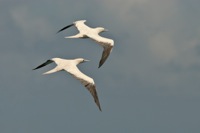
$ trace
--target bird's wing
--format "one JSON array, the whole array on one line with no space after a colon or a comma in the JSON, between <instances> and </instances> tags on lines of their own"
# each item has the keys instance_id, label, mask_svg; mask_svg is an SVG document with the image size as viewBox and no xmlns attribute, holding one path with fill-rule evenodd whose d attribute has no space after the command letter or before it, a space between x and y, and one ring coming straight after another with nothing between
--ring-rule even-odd
<instances>
[{"instance_id":1,"label":"bird's wing","mask_svg":"<svg viewBox=\"0 0 200 133\"><path fill-rule=\"evenodd\" d=\"M88 26L85 24L86 20L82 20L74 22L75 26L81 34L82 33L83 33L88 30Z\"/></svg>"},{"instance_id":2,"label":"bird's wing","mask_svg":"<svg viewBox=\"0 0 200 133\"><path fill-rule=\"evenodd\" d=\"M96 86L93 84L89 84L85 86L89 91L93 97L95 102L98 107L100 111L102 111L101 108L100 103L98 97L97 91L96 90Z\"/></svg>"},{"instance_id":3,"label":"bird's wing","mask_svg":"<svg viewBox=\"0 0 200 133\"><path fill-rule=\"evenodd\" d=\"M46 62L33 69L34 70L38 69L47 65L55 61L50 60L47 60Z\"/></svg>"},{"instance_id":4,"label":"bird's wing","mask_svg":"<svg viewBox=\"0 0 200 133\"><path fill-rule=\"evenodd\" d=\"M101 59L99 63L99 67L101 67L107 59L111 52L114 45L114 41L111 39L99 36L100 35L88 35L91 39L95 41L99 44L104 48L104 51L103 51Z\"/></svg>"},{"instance_id":5,"label":"bird's wing","mask_svg":"<svg viewBox=\"0 0 200 133\"><path fill-rule=\"evenodd\" d=\"M66 70L68 72L77 79L86 87L93 97L95 102L97 105L100 111L101 111L100 102L99 103L98 95L96 89L95 84L92 78L89 77L83 73L75 66L73 68L65 69L63 70Z\"/></svg>"},{"instance_id":6,"label":"bird's wing","mask_svg":"<svg viewBox=\"0 0 200 133\"><path fill-rule=\"evenodd\" d=\"M70 27L74 26L74 22L73 24L68 25L64 27L57 32L58 33Z\"/></svg>"},{"instance_id":7,"label":"bird's wing","mask_svg":"<svg viewBox=\"0 0 200 133\"><path fill-rule=\"evenodd\" d=\"M58 33L70 27L75 26L78 30L80 33L81 33L88 29L88 26L85 25L86 20L78 20L80 21L76 21L71 24L66 26L58 31L57 33Z\"/></svg>"},{"instance_id":8,"label":"bird's wing","mask_svg":"<svg viewBox=\"0 0 200 133\"><path fill-rule=\"evenodd\" d=\"M102 66L107 59L110 54L112 50L112 47L104 47L104 48L101 59L100 58L99 64L99 68Z\"/></svg>"},{"instance_id":9,"label":"bird's wing","mask_svg":"<svg viewBox=\"0 0 200 133\"><path fill-rule=\"evenodd\" d=\"M114 41L111 39L100 36L97 34L87 34L87 36L98 43L104 47L111 47L112 46L113 48L114 44Z\"/></svg>"}]
</instances>

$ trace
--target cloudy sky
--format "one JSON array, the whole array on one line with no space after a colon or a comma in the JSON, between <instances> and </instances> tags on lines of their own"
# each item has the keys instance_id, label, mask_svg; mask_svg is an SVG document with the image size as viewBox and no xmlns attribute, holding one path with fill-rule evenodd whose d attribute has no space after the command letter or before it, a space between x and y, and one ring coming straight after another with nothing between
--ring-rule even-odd
<instances>
[{"instance_id":1,"label":"cloudy sky","mask_svg":"<svg viewBox=\"0 0 200 133\"><path fill-rule=\"evenodd\" d=\"M0 51L0 133L7 133L92 133L148 133L200 133L200 62L200 0L104 0L100 1L84 0L5 0L0 0L0 41L1 39ZM31 70L51 57L57 57L70 59L79 57L83 57L92 61L79 65L80 70L94 78L102 108L102 112L99 111L87 90L76 80L68 74L64 72L60 72L45 76L41 74L56 66L52 64L36 71ZM71 28L61 33L55 34L59 29L77 20L86 19L89 26L94 27L102 26L110 30L100 35L112 38L115 42L115 46L109 58L102 67L98 70L98 63L103 49L97 45L93 41L86 39L66 39L63 37L76 34L76 28Z\"/></svg>"}]
</instances>

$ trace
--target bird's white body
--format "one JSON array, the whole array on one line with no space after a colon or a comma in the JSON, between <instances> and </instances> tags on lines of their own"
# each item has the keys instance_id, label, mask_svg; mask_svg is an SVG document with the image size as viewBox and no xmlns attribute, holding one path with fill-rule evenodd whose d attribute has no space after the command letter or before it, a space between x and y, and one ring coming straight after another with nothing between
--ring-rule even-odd
<instances>
[{"instance_id":1,"label":"bird's white body","mask_svg":"<svg viewBox=\"0 0 200 133\"><path fill-rule=\"evenodd\" d=\"M106 29L102 27L92 28L88 26L85 24L86 20L81 20L77 21L72 24L65 27L58 31L59 32L64 30L69 27L74 26L78 29L79 33L73 36L64 37L67 38L90 38L95 41L99 44L104 48L104 51L103 51L101 59L99 63L99 67L101 67L104 63L108 57L111 52L114 45L114 41L111 39L100 36L99 33L106 31L107 31Z\"/></svg>"},{"instance_id":2,"label":"bird's white body","mask_svg":"<svg viewBox=\"0 0 200 133\"><path fill-rule=\"evenodd\" d=\"M79 58L71 60L64 59L58 58L52 58L52 59L47 61L34 69L34 70L40 68L49 64L53 62L54 62L58 65L53 69L42 74L49 74L57 72L63 70L67 71L69 73L81 82L89 91L92 95L95 101L95 102L101 111L101 109L100 104L98 99L98 95L97 94L94 80L80 71L77 66L79 64L86 61L89 61L82 58Z\"/></svg>"}]
</instances>

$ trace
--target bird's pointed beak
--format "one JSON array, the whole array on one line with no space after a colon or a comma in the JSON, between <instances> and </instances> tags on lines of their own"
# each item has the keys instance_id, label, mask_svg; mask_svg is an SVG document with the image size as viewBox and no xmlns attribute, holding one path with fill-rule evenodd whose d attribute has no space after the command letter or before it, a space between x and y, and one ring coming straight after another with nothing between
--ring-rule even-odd
<instances>
[{"instance_id":1,"label":"bird's pointed beak","mask_svg":"<svg viewBox=\"0 0 200 133\"><path fill-rule=\"evenodd\" d=\"M104 31L110 31L108 29L104 29Z\"/></svg>"},{"instance_id":2,"label":"bird's pointed beak","mask_svg":"<svg viewBox=\"0 0 200 133\"><path fill-rule=\"evenodd\" d=\"M91 61L86 59L83 61L86 62Z\"/></svg>"}]
</instances>

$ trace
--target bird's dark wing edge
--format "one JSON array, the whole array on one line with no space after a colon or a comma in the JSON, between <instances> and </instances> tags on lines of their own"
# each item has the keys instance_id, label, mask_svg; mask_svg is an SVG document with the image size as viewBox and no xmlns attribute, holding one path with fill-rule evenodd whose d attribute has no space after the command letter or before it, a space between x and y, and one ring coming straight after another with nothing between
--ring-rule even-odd
<instances>
[{"instance_id":1,"label":"bird's dark wing edge","mask_svg":"<svg viewBox=\"0 0 200 133\"><path fill-rule=\"evenodd\" d=\"M110 48L104 48L101 59L99 63L99 67L97 68L100 68L105 62L109 56L111 51L112 51L112 47L108 47Z\"/></svg>"},{"instance_id":2,"label":"bird's dark wing edge","mask_svg":"<svg viewBox=\"0 0 200 133\"><path fill-rule=\"evenodd\" d=\"M46 62L33 69L34 70L38 69L47 65L53 62L52 60L47 60Z\"/></svg>"},{"instance_id":3,"label":"bird's dark wing edge","mask_svg":"<svg viewBox=\"0 0 200 133\"><path fill-rule=\"evenodd\" d=\"M95 85L87 84L89 85L85 85L85 86L91 94L93 96L94 100L100 111L102 111L101 107L98 96L97 91Z\"/></svg>"},{"instance_id":4,"label":"bird's dark wing edge","mask_svg":"<svg viewBox=\"0 0 200 133\"><path fill-rule=\"evenodd\" d=\"M75 24L69 24L71 25L66 26L58 31L57 33L58 33L74 25Z\"/></svg>"}]
</instances>

